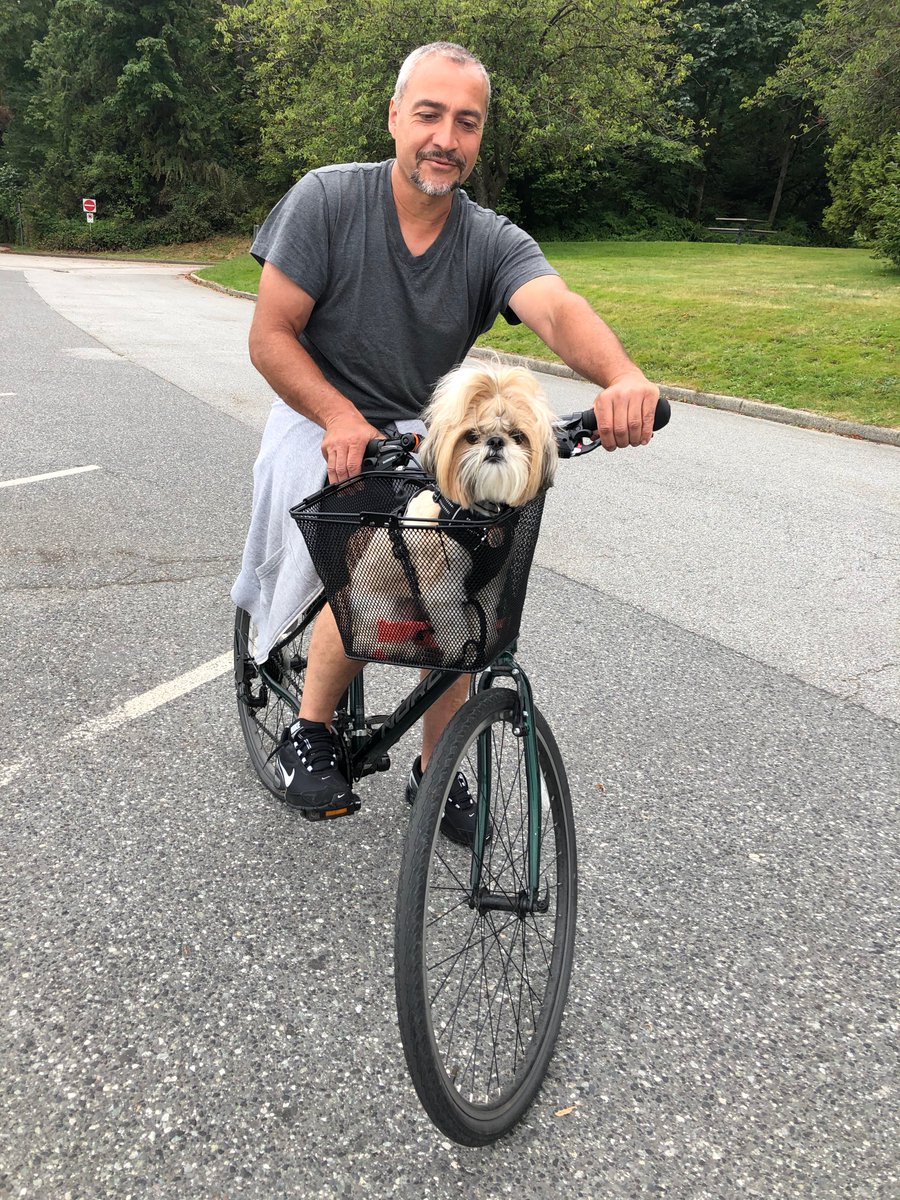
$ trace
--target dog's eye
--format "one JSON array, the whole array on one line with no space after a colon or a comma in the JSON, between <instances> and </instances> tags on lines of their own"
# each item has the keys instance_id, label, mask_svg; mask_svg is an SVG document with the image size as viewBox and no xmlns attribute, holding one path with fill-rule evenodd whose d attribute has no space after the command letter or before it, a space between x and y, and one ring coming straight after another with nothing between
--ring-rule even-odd
<instances>
[{"instance_id":1,"label":"dog's eye","mask_svg":"<svg viewBox=\"0 0 900 1200\"><path fill-rule=\"evenodd\" d=\"M511 441L520 446L526 439L524 434L520 431L515 429L510 432Z\"/></svg>"},{"instance_id":2,"label":"dog's eye","mask_svg":"<svg viewBox=\"0 0 900 1200\"><path fill-rule=\"evenodd\" d=\"M465 439L468 443L473 445L478 443L480 440L478 432L473 429L471 429L465 433Z\"/></svg>"}]
</instances>

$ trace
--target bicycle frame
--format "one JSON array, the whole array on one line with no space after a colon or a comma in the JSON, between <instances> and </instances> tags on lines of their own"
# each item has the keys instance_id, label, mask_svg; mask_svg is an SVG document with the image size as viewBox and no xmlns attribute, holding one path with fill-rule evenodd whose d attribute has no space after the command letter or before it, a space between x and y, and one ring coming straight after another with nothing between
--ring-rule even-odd
<instances>
[{"instance_id":1,"label":"bicycle frame","mask_svg":"<svg viewBox=\"0 0 900 1200\"><path fill-rule=\"evenodd\" d=\"M547 912L550 896L540 896L540 856L541 806L537 740L533 717L533 700L530 680L510 649L502 654L472 684L472 692L488 689L498 678L511 678L515 684L518 700L517 724L513 728L514 735L524 738L528 808L528 890L516 897L488 893L481 885L485 843L490 813L491 780L490 775L489 730L480 736L477 751L478 779L478 817L470 871L472 904L483 910L494 909L519 912ZM400 701L395 710L370 732L366 715L363 671L355 677L348 690L344 731L349 741L349 764L355 781L373 772L389 769L387 753L405 733L417 723L436 700L454 684L461 674L433 669ZM291 704L297 700L267 673L264 664L259 670L267 685ZM303 624L311 622L314 613L309 613Z\"/></svg>"},{"instance_id":2,"label":"bicycle frame","mask_svg":"<svg viewBox=\"0 0 900 1200\"><path fill-rule=\"evenodd\" d=\"M382 722L376 729L368 733L365 713L363 672L356 676L350 685L347 707L350 719L349 736L351 741L350 764L355 780L374 771L387 769L386 752L411 728L417 723L436 700L453 685L459 677L459 673L434 669L429 672Z\"/></svg>"}]
</instances>

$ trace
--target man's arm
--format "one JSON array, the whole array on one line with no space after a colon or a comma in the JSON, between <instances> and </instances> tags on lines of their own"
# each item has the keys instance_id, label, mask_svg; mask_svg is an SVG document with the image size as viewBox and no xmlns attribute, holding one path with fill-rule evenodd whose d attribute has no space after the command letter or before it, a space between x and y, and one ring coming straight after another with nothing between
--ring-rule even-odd
<instances>
[{"instance_id":1,"label":"man's arm","mask_svg":"<svg viewBox=\"0 0 900 1200\"><path fill-rule=\"evenodd\" d=\"M628 357L615 334L597 315L585 299L575 293L557 276L541 276L523 285L511 297L510 306L519 318L574 370L604 389L594 401L600 440L606 450L650 442L659 390Z\"/></svg>"},{"instance_id":2,"label":"man's arm","mask_svg":"<svg viewBox=\"0 0 900 1200\"><path fill-rule=\"evenodd\" d=\"M314 307L313 299L274 265L267 262L263 268L256 307L249 337L250 359L273 389L288 405L326 430L321 449L328 465L328 482L344 480L360 470L365 447L371 439L383 435L364 418L353 404L327 381L312 358L296 339L305 327Z\"/></svg>"}]
</instances>

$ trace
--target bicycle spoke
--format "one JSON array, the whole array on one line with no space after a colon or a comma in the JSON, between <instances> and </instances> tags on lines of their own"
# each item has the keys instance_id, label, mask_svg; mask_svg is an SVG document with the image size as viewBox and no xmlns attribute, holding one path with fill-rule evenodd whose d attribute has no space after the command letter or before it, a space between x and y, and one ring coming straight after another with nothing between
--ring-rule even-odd
<instances>
[{"instance_id":1,"label":"bicycle spoke","mask_svg":"<svg viewBox=\"0 0 900 1200\"><path fill-rule=\"evenodd\" d=\"M570 966L574 929L574 844L571 828L571 808L558 750L538 712L539 838L531 838L524 738L512 731L518 720L515 692L499 688L478 693L460 711L437 748L434 768L417 801L400 894L395 959L398 966L398 1002L404 1046L419 1096L438 1126L467 1144L482 1144L508 1130L532 1100L544 1074L559 1027ZM483 847L477 895L471 892L472 852L445 846L438 831L450 781L462 770L474 795L479 793L479 765L484 769L480 787L487 785L489 835ZM545 912L532 902L530 857L534 840L540 844L540 899L548 901ZM426 878L420 867L425 836L429 857Z\"/></svg>"},{"instance_id":2,"label":"bicycle spoke","mask_svg":"<svg viewBox=\"0 0 900 1200\"><path fill-rule=\"evenodd\" d=\"M489 912L480 915L470 907L468 867L451 853L439 850L433 863L426 934L431 952L425 959L431 982L429 993L436 1038L455 1086L475 1101L487 1103L490 1096L502 1093L507 1077L515 1075L528 1053L528 1046L537 1028L545 990L529 966L529 951L537 951L536 965L546 977L552 961L553 914L559 881L548 877L546 866L555 867L553 856L541 871L552 898L550 915ZM492 838L486 843L482 867L482 885L494 894L505 895L514 905L527 884L528 804L522 739L513 734L507 721L490 729ZM469 779L478 779L474 741L460 766Z\"/></svg>"}]
</instances>

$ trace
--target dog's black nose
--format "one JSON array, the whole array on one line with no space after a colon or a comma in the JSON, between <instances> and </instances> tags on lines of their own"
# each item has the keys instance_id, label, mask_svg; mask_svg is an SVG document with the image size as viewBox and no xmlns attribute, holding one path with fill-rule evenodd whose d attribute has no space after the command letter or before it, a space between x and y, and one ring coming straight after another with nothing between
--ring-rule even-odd
<instances>
[{"instance_id":1,"label":"dog's black nose","mask_svg":"<svg viewBox=\"0 0 900 1200\"><path fill-rule=\"evenodd\" d=\"M497 452L503 450L505 443L505 439L497 435L487 438L487 448L492 452Z\"/></svg>"}]
</instances>

